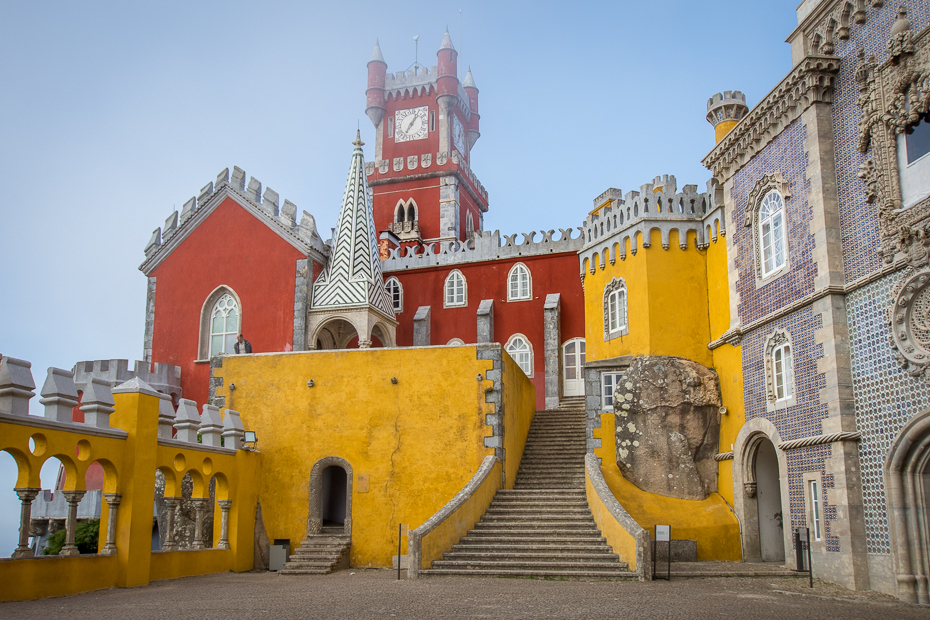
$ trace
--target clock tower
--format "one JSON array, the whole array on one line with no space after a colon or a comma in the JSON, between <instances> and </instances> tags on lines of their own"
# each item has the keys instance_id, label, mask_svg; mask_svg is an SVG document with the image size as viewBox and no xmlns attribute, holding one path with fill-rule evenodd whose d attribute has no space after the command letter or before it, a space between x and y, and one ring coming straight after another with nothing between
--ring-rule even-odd
<instances>
[{"instance_id":1,"label":"clock tower","mask_svg":"<svg viewBox=\"0 0 930 620\"><path fill-rule=\"evenodd\" d=\"M458 80L457 54L447 30L437 53L437 65L427 68L416 63L406 71L389 74L377 41L368 65L368 87L366 93L366 112L375 127L375 159L366 164L366 173L372 193L374 218L382 259L391 248L417 246L442 241L467 241L474 232L482 229L483 215L488 210L488 193L471 170L471 150L479 136L478 90L469 68L463 83Z\"/></svg>"}]
</instances>

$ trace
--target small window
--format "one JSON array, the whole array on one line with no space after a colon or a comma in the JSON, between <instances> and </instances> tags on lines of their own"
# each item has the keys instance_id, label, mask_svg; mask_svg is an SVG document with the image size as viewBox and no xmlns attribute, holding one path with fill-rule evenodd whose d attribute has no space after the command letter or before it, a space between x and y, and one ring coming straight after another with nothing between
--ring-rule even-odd
<instances>
[{"instance_id":1,"label":"small window","mask_svg":"<svg viewBox=\"0 0 930 620\"><path fill-rule=\"evenodd\" d=\"M469 238L475 230L474 226L474 222L472 214L469 210L466 215L466 234Z\"/></svg>"},{"instance_id":2,"label":"small window","mask_svg":"<svg viewBox=\"0 0 930 620\"><path fill-rule=\"evenodd\" d=\"M463 340L459 338L453 338L446 344L449 345L463 345L465 344Z\"/></svg>"},{"instance_id":3,"label":"small window","mask_svg":"<svg viewBox=\"0 0 930 620\"><path fill-rule=\"evenodd\" d=\"M444 307L455 307L467 305L467 295L466 282L464 277L457 269L450 273L445 282Z\"/></svg>"},{"instance_id":4,"label":"small window","mask_svg":"<svg viewBox=\"0 0 930 620\"><path fill-rule=\"evenodd\" d=\"M511 270L508 277L508 301L524 300L528 300L532 298L531 283L530 273L527 267L521 263L517 263Z\"/></svg>"},{"instance_id":5,"label":"small window","mask_svg":"<svg viewBox=\"0 0 930 620\"><path fill-rule=\"evenodd\" d=\"M623 373L602 373L601 377L602 393L602 409L609 411L613 411L614 405L614 392Z\"/></svg>"},{"instance_id":6,"label":"small window","mask_svg":"<svg viewBox=\"0 0 930 620\"><path fill-rule=\"evenodd\" d=\"M775 190L771 190L762 201L759 212L759 237L761 252L762 277L764 278L785 266L786 258L786 249L787 243L786 234L785 203L780 193Z\"/></svg>"},{"instance_id":7,"label":"small window","mask_svg":"<svg viewBox=\"0 0 930 620\"><path fill-rule=\"evenodd\" d=\"M213 307L210 325L210 342L209 357L233 352L239 331L239 308L235 300L228 294L224 294Z\"/></svg>"},{"instance_id":8,"label":"small window","mask_svg":"<svg viewBox=\"0 0 930 620\"><path fill-rule=\"evenodd\" d=\"M626 293L625 289L621 289L610 292L608 300L609 327L610 333L621 332L627 325L626 300Z\"/></svg>"},{"instance_id":9,"label":"small window","mask_svg":"<svg viewBox=\"0 0 930 620\"><path fill-rule=\"evenodd\" d=\"M811 505L812 513L812 530L811 534L814 541L819 541L822 539L821 520L821 507L820 486L818 481L812 480L810 483Z\"/></svg>"},{"instance_id":10,"label":"small window","mask_svg":"<svg viewBox=\"0 0 930 620\"><path fill-rule=\"evenodd\" d=\"M429 114L429 131L435 131L435 111L430 111Z\"/></svg>"},{"instance_id":11,"label":"small window","mask_svg":"<svg viewBox=\"0 0 930 620\"><path fill-rule=\"evenodd\" d=\"M905 138L907 157L907 163L911 164L930 152L930 124L925 114L917 124L907 127Z\"/></svg>"},{"instance_id":12,"label":"small window","mask_svg":"<svg viewBox=\"0 0 930 620\"><path fill-rule=\"evenodd\" d=\"M392 304L393 310L396 312L402 312L403 308L403 296L402 287L399 281L394 277L390 277L385 283L385 287Z\"/></svg>"},{"instance_id":13,"label":"small window","mask_svg":"<svg viewBox=\"0 0 930 620\"><path fill-rule=\"evenodd\" d=\"M773 349L772 356L772 360L774 380L774 388L776 401L780 401L790 399L793 395L793 364L790 344L786 343Z\"/></svg>"},{"instance_id":14,"label":"small window","mask_svg":"<svg viewBox=\"0 0 930 620\"><path fill-rule=\"evenodd\" d=\"M387 126L388 133L388 137L393 137L394 135L394 117L392 116L388 118L388 128Z\"/></svg>"},{"instance_id":15,"label":"small window","mask_svg":"<svg viewBox=\"0 0 930 620\"><path fill-rule=\"evenodd\" d=\"M506 346L506 350L528 377L533 377L533 355L532 348L525 336L521 335L513 335Z\"/></svg>"}]
</instances>

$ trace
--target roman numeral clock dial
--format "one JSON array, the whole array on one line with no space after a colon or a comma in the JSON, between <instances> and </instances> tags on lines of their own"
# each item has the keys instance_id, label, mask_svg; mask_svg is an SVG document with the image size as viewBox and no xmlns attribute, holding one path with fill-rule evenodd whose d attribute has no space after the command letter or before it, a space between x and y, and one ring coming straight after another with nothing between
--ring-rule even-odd
<instances>
[{"instance_id":1,"label":"roman numeral clock dial","mask_svg":"<svg viewBox=\"0 0 930 620\"><path fill-rule=\"evenodd\" d=\"M414 108L399 110L395 113L395 142L400 142L423 139L427 138L428 126L428 106L421 106Z\"/></svg>"}]
</instances>

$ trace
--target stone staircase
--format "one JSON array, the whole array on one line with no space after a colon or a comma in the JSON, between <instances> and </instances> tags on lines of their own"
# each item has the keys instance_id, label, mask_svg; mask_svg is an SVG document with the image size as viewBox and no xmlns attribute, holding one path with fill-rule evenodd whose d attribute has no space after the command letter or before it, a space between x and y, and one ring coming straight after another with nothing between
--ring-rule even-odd
<instances>
[{"instance_id":1,"label":"stone staircase","mask_svg":"<svg viewBox=\"0 0 930 620\"><path fill-rule=\"evenodd\" d=\"M532 424L513 490L499 490L484 516L441 560L433 561L431 569L421 570L421 575L461 575L594 578L627 578L636 577L605 542L592 517L585 495L584 457L586 448L584 397L561 402L559 410L538 411Z\"/></svg>"},{"instance_id":2,"label":"stone staircase","mask_svg":"<svg viewBox=\"0 0 930 620\"><path fill-rule=\"evenodd\" d=\"M283 569L278 571L278 575L321 574L326 574L349 567L349 550L351 545L350 536L326 533L324 527L324 534L309 537L302 542L300 547L290 556ZM341 526L338 530L342 530Z\"/></svg>"}]
</instances>

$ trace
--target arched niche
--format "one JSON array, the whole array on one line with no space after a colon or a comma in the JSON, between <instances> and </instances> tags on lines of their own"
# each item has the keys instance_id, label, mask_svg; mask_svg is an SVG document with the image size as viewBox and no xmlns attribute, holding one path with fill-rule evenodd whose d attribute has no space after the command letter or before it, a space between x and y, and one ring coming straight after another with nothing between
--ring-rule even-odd
<instances>
[{"instance_id":1,"label":"arched niche","mask_svg":"<svg viewBox=\"0 0 930 620\"><path fill-rule=\"evenodd\" d=\"M323 534L324 522L324 471L328 468L334 466L342 469L345 474L345 509L343 519L343 535L351 537L351 527L352 521L351 517L353 480L353 473L352 466L345 460L339 457L329 456L321 459L315 463L311 471L309 491L309 506L307 528L307 537Z\"/></svg>"}]
</instances>

